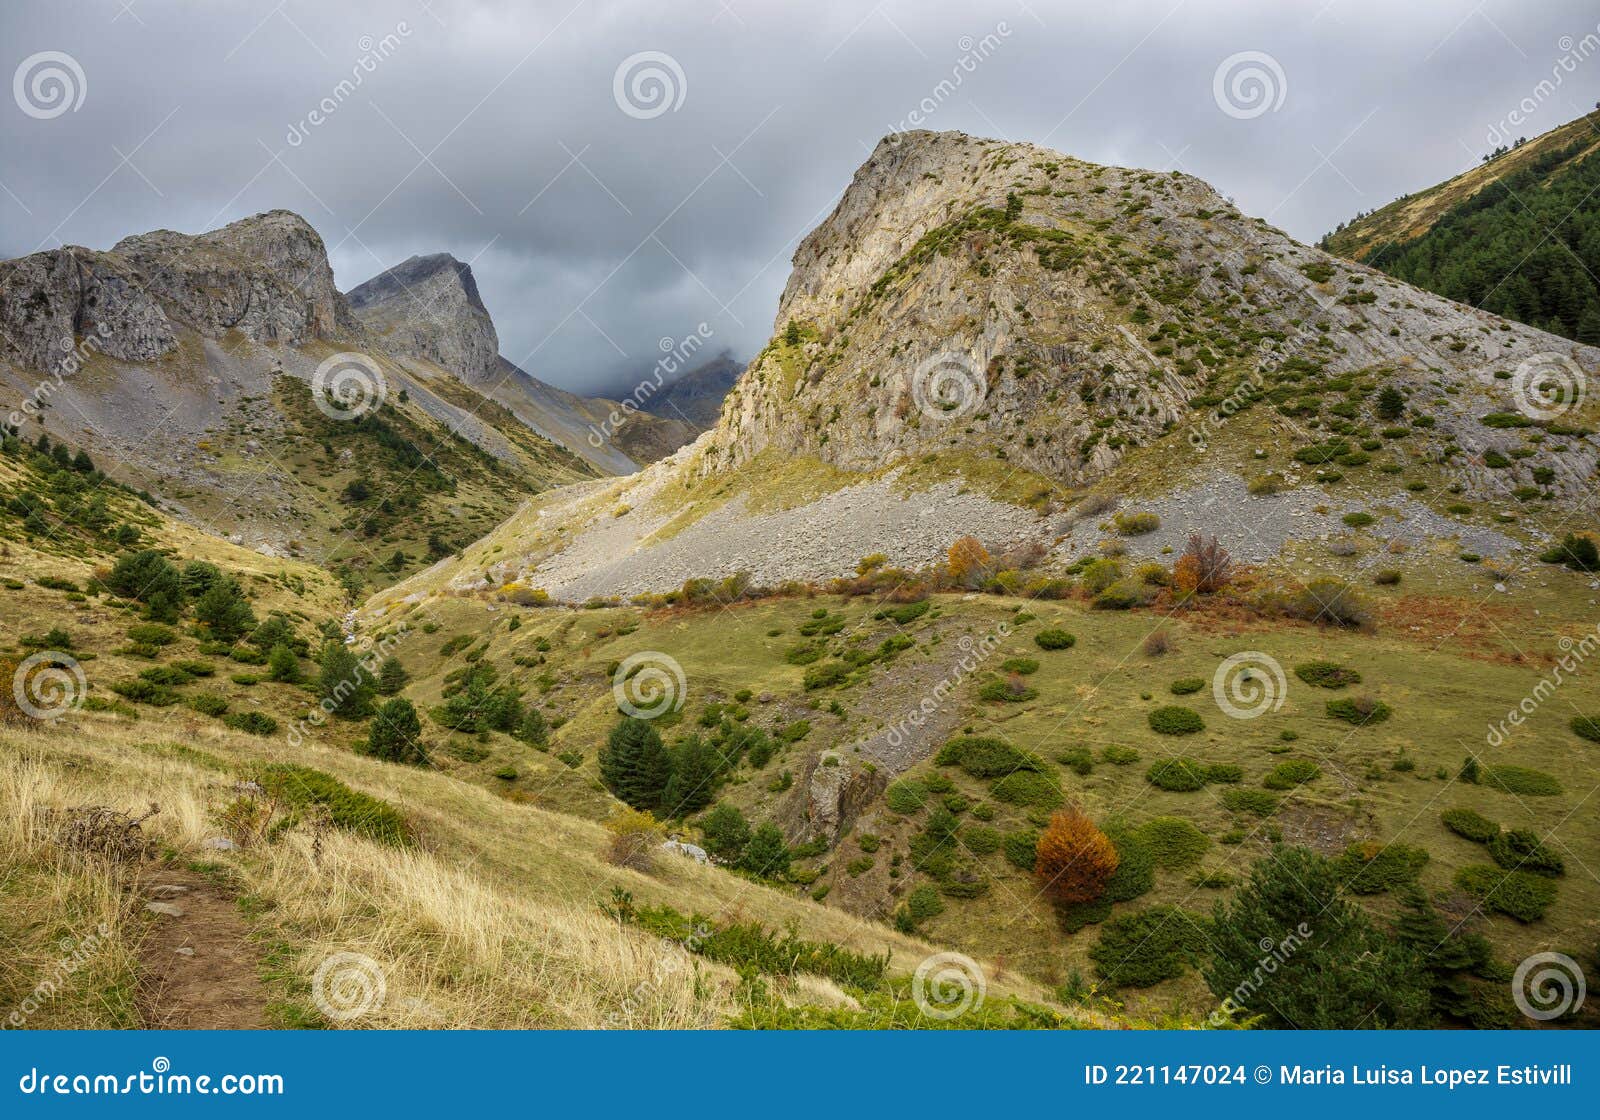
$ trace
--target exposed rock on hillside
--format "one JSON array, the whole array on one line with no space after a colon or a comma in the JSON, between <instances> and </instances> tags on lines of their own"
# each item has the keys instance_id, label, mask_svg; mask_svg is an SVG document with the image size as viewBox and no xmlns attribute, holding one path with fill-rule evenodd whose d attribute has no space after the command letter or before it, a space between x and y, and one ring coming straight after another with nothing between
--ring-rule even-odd
<instances>
[{"instance_id":1,"label":"exposed rock on hillside","mask_svg":"<svg viewBox=\"0 0 1600 1120\"><path fill-rule=\"evenodd\" d=\"M346 296L355 314L376 338L394 352L422 358L453 372L470 384L493 380L500 360L498 338L492 319L482 301L471 268L447 253L412 257L351 290Z\"/></svg>"},{"instance_id":2,"label":"exposed rock on hillside","mask_svg":"<svg viewBox=\"0 0 1600 1120\"><path fill-rule=\"evenodd\" d=\"M832 214L801 243L778 313L774 338L735 389L697 471L707 476L740 465L765 449L811 455L848 469L872 469L889 455L952 452L1000 458L1072 487L1091 483L1111 470L1132 447L1149 444L1227 400L1285 405L1357 373L1402 387L1416 412L1431 411L1439 449L1453 442L1470 483L1487 494L1509 492L1511 480L1473 466L1504 438L1477 423L1484 413L1514 407L1508 382L1494 377L1539 353L1569 356L1590 371L1600 364L1600 352L1463 307L1298 243L1258 219L1248 219L1204 183L1186 175L1094 166L1038 147L922 132L885 140L860 170ZM1561 492L1578 498L1596 457L1593 444L1577 443L1557 470ZM1289 409L1312 443L1317 409Z\"/></svg>"},{"instance_id":3,"label":"exposed rock on hillside","mask_svg":"<svg viewBox=\"0 0 1600 1120\"><path fill-rule=\"evenodd\" d=\"M294 343L359 334L359 327L336 289L321 238L300 216L278 209L195 236L163 230L126 238L107 253L71 246L0 263L0 354L22 366L46 371L81 338L95 338L95 348L115 358L146 362L174 351L178 327L186 327L207 338L220 339L230 330L256 342Z\"/></svg>"}]
</instances>

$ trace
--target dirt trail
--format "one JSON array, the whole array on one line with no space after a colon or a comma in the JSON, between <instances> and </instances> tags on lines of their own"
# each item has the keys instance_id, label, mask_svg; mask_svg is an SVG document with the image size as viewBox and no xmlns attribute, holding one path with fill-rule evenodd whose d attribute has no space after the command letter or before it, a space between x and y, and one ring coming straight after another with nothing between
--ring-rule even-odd
<instances>
[{"instance_id":1,"label":"dirt trail","mask_svg":"<svg viewBox=\"0 0 1600 1120\"><path fill-rule=\"evenodd\" d=\"M143 908L154 917L141 949L144 989L141 996L147 1022L152 1029L267 1029L267 992L258 975L259 956L247 939L247 929L231 894L200 874L167 867L142 880L139 890Z\"/></svg>"}]
</instances>

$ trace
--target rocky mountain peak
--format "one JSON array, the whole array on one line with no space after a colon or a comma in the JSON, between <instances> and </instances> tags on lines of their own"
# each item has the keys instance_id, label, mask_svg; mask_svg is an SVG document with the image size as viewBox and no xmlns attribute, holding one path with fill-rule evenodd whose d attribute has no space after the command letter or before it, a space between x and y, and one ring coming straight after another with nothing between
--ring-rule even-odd
<instances>
[{"instance_id":1,"label":"rocky mountain peak","mask_svg":"<svg viewBox=\"0 0 1600 1120\"><path fill-rule=\"evenodd\" d=\"M93 338L95 348L121 360L151 361L175 350L182 328L213 339L233 330L254 341L291 343L359 334L360 328L335 287L323 240L300 216L276 209L197 236L164 229L125 238L107 252L71 245L0 263L0 356L29 369L46 369L81 339Z\"/></svg>"},{"instance_id":2,"label":"rocky mountain peak","mask_svg":"<svg viewBox=\"0 0 1600 1120\"><path fill-rule=\"evenodd\" d=\"M484 382L494 377L499 356L498 339L494 324L482 300L470 266L447 253L414 256L352 289L346 296L357 318L392 351L432 361L469 382Z\"/></svg>"},{"instance_id":3,"label":"rocky mountain peak","mask_svg":"<svg viewBox=\"0 0 1600 1120\"><path fill-rule=\"evenodd\" d=\"M771 341L732 390L718 426L700 442L692 470L702 478L728 471L769 449L781 457L810 456L850 471L874 471L886 463L994 460L1073 489L1104 479L1135 448L1150 445L1184 426L1210 431L1212 410L1226 403L1230 414L1265 398L1293 421L1303 444L1318 442L1317 428L1361 427L1339 414L1317 415L1354 385L1388 383L1419 401L1442 400L1430 416L1440 453L1456 458L1472 493L1509 493L1514 481L1478 464L1504 449L1477 416L1514 407L1503 375L1534 355L1574 351L1570 343L1420 291L1295 241L1260 219L1249 218L1201 180L1176 172L1100 166L1029 144L983 140L957 133L916 132L885 139L858 171L831 214L798 245ZM1554 469L1563 489L1574 489L1593 463L1594 447L1570 444ZM1570 355L1586 367L1597 357L1590 351Z\"/></svg>"}]
</instances>

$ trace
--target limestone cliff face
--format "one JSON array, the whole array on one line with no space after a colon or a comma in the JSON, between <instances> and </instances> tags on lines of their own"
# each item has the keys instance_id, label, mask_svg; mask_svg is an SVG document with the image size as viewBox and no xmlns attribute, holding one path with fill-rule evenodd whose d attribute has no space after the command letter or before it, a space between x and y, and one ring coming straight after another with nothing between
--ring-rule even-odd
<instances>
[{"instance_id":1,"label":"limestone cliff face","mask_svg":"<svg viewBox=\"0 0 1600 1120\"><path fill-rule=\"evenodd\" d=\"M233 330L254 341L295 343L359 334L359 327L335 287L322 240L304 220L286 211L271 211L195 237L165 230L125 238L107 253L71 246L0 263L0 357L31 370L49 370L62 354L84 340L116 359L143 362L158 359L176 349L180 327L216 339Z\"/></svg>"},{"instance_id":2,"label":"limestone cliff face","mask_svg":"<svg viewBox=\"0 0 1600 1120\"><path fill-rule=\"evenodd\" d=\"M391 351L428 360L452 372L470 384L481 384L496 378L499 359L498 339L494 324L481 299L470 266L445 253L414 257L350 290L347 297L356 316Z\"/></svg>"},{"instance_id":3,"label":"limestone cliff face","mask_svg":"<svg viewBox=\"0 0 1600 1120\"><path fill-rule=\"evenodd\" d=\"M1000 459L1071 486L1089 485L1115 467L1129 450L1205 422L1219 406L1274 408L1311 442L1356 425L1318 408L1371 411L1371 403L1341 403L1346 377L1397 385L1434 424L1424 436L1462 466L1474 491L1509 494L1513 472L1481 470L1483 457L1508 437L1477 422L1484 413L1510 408L1508 372L1534 355L1556 352L1594 373L1600 352L1464 307L1298 243L1259 219L1247 218L1206 184L1187 175L1090 165L1046 148L919 131L884 140L857 173L832 214L799 244L770 342L732 389L718 425L700 447L693 471L704 477L737 467L767 448L859 471L934 452ZM1594 467L1595 446L1572 443L1555 467L1561 491L1578 488Z\"/></svg>"}]
</instances>

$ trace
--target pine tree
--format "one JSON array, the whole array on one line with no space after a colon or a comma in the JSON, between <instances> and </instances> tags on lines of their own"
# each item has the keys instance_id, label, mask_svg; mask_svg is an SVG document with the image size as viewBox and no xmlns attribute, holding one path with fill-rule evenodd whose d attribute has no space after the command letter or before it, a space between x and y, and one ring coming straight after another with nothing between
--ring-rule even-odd
<instances>
[{"instance_id":1,"label":"pine tree","mask_svg":"<svg viewBox=\"0 0 1600 1120\"><path fill-rule=\"evenodd\" d=\"M787 875L791 854L780 830L773 823L767 822L756 828L744 850L738 866L763 878L780 879Z\"/></svg>"},{"instance_id":2,"label":"pine tree","mask_svg":"<svg viewBox=\"0 0 1600 1120\"><path fill-rule=\"evenodd\" d=\"M1386 385L1379 393L1376 409L1377 415L1382 419L1390 421L1397 421L1404 415L1405 403L1404 397L1398 389L1392 385Z\"/></svg>"},{"instance_id":3,"label":"pine tree","mask_svg":"<svg viewBox=\"0 0 1600 1120\"><path fill-rule=\"evenodd\" d=\"M1578 321L1576 336L1577 341L1590 345L1600 346L1600 303L1591 302L1584 310Z\"/></svg>"},{"instance_id":4,"label":"pine tree","mask_svg":"<svg viewBox=\"0 0 1600 1120\"><path fill-rule=\"evenodd\" d=\"M340 718L349 719L365 718L372 710L372 681L354 654L339 641L330 641L325 645L320 662L318 691L326 710Z\"/></svg>"},{"instance_id":5,"label":"pine tree","mask_svg":"<svg viewBox=\"0 0 1600 1120\"><path fill-rule=\"evenodd\" d=\"M683 817L697 812L709 805L716 787L720 769L717 751L696 735L690 737L675 750L673 757L672 773L663 795L663 815L670 817Z\"/></svg>"},{"instance_id":6,"label":"pine tree","mask_svg":"<svg viewBox=\"0 0 1600 1120\"><path fill-rule=\"evenodd\" d=\"M522 721L517 731L517 737L529 745L539 749L544 749L548 746L549 726L543 714L536 707L529 705L525 709Z\"/></svg>"},{"instance_id":7,"label":"pine tree","mask_svg":"<svg viewBox=\"0 0 1600 1120\"><path fill-rule=\"evenodd\" d=\"M722 801L702 821L702 832L706 847L713 856L730 863L738 862L751 838L751 829L742 812L734 805Z\"/></svg>"},{"instance_id":8,"label":"pine tree","mask_svg":"<svg viewBox=\"0 0 1600 1120\"><path fill-rule=\"evenodd\" d=\"M1365 911L1342 895L1340 875L1331 862L1307 849L1281 846L1252 867L1250 879L1230 900L1218 903L1213 910L1212 957L1203 972L1210 989L1220 999L1239 1002L1271 1027L1304 1029L1421 1028L1432 1023L1430 979L1414 950L1377 929ZM1272 959L1276 966L1268 979L1260 980L1262 959Z\"/></svg>"},{"instance_id":9,"label":"pine tree","mask_svg":"<svg viewBox=\"0 0 1600 1120\"><path fill-rule=\"evenodd\" d=\"M613 729L599 757L602 779L614 795L635 808L650 811L658 810L671 775L672 760L655 729L645 720L625 716Z\"/></svg>"},{"instance_id":10,"label":"pine tree","mask_svg":"<svg viewBox=\"0 0 1600 1120\"><path fill-rule=\"evenodd\" d=\"M206 625L214 638L224 641L235 641L256 625L256 617L241 588L232 578L224 577L213 583L195 603L195 618Z\"/></svg>"},{"instance_id":11,"label":"pine tree","mask_svg":"<svg viewBox=\"0 0 1600 1120\"><path fill-rule=\"evenodd\" d=\"M421 726L413 705L405 698L394 698L384 703L375 715L362 752L387 761L413 764L425 762L426 756L421 741Z\"/></svg>"},{"instance_id":12,"label":"pine tree","mask_svg":"<svg viewBox=\"0 0 1600 1120\"><path fill-rule=\"evenodd\" d=\"M269 679L276 682L297 683L301 677L299 659L288 645L280 643L272 647L267 660Z\"/></svg>"},{"instance_id":13,"label":"pine tree","mask_svg":"<svg viewBox=\"0 0 1600 1120\"><path fill-rule=\"evenodd\" d=\"M377 690L381 695L390 696L397 695L405 686L409 679L409 675L397 658L389 657L380 666L377 685Z\"/></svg>"}]
</instances>

